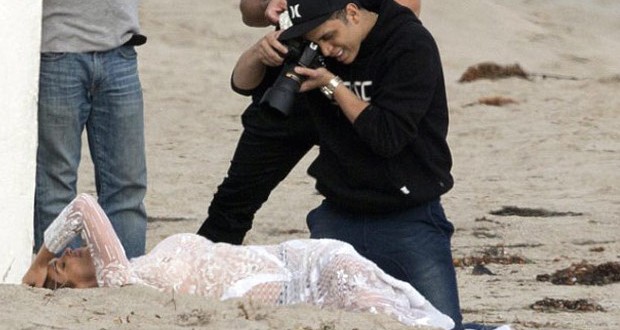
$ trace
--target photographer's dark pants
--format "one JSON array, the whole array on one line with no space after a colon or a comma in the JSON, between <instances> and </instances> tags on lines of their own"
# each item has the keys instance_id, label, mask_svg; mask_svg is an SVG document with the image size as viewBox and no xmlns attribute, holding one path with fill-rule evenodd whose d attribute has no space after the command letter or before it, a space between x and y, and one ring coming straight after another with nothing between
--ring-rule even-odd
<instances>
[{"instance_id":1,"label":"photographer's dark pants","mask_svg":"<svg viewBox=\"0 0 620 330\"><path fill-rule=\"evenodd\" d=\"M297 106L288 118L272 110L261 109L251 104L242 116L244 130L239 141L226 177L215 194L208 211L208 216L197 233L215 242L225 242L235 244L241 244L247 231L251 229L254 215L268 198L271 192L290 172L293 168L318 140L311 117L304 106Z\"/></svg>"}]
</instances>

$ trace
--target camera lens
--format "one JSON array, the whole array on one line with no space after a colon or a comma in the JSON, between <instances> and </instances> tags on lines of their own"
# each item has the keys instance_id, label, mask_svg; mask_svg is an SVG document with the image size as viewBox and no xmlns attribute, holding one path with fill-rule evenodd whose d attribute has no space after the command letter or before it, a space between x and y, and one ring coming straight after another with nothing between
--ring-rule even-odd
<instances>
[{"instance_id":1,"label":"camera lens","mask_svg":"<svg viewBox=\"0 0 620 330\"><path fill-rule=\"evenodd\" d=\"M301 42L297 40L291 40L288 45L289 51L282 70L274 83L265 93L261 99L260 105L269 107L275 109L287 117L289 115L296 96L305 77L300 75L296 74L294 70L295 66L314 67L320 65L320 57L318 45L313 43Z\"/></svg>"}]
</instances>

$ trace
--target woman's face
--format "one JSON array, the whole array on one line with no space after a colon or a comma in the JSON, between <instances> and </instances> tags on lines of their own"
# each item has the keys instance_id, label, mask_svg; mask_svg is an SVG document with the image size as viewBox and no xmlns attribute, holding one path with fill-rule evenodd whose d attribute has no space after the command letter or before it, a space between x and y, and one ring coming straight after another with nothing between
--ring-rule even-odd
<instances>
[{"instance_id":1,"label":"woman's face","mask_svg":"<svg viewBox=\"0 0 620 330\"><path fill-rule=\"evenodd\" d=\"M65 249L61 257L53 259L48 266L48 279L58 283L58 288L62 287L85 288L97 286L95 267L90 254L87 248L83 247L74 250L70 248Z\"/></svg>"}]
</instances>

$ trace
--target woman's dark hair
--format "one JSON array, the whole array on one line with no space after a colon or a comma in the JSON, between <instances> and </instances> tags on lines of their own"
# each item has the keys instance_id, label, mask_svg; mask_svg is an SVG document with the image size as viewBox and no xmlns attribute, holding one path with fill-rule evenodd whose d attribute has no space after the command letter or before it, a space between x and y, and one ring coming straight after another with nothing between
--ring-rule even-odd
<instances>
[{"instance_id":1,"label":"woman's dark hair","mask_svg":"<svg viewBox=\"0 0 620 330\"><path fill-rule=\"evenodd\" d=\"M43 287L53 290L64 288L68 288L73 287L68 281L61 283L51 278L48 273L48 275L44 283Z\"/></svg>"}]
</instances>

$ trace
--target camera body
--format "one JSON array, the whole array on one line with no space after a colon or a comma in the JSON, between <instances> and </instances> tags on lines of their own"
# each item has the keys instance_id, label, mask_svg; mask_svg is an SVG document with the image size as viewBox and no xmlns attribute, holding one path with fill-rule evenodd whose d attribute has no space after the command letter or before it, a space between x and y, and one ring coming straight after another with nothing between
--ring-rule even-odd
<instances>
[{"instance_id":1,"label":"camera body","mask_svg":"<svg viewBox=\"0 0 620 330\"><path fill-rule=\"evenodd\" d=\"M317 44L301 39L287 40L286 44L288 51L287 55L284 61L283 67L275 81L271 87L269 87L261 99L260 105L275 109L285 116L289 115L296 96L305 77L296 73L293 69L297 66L312 68L317 68L325 65L323 57Z\"/></svg>"}]
</instances>

